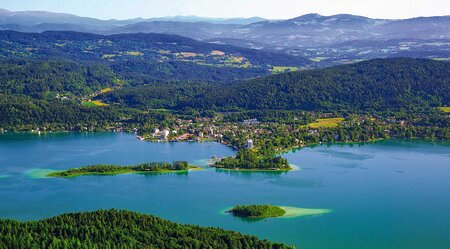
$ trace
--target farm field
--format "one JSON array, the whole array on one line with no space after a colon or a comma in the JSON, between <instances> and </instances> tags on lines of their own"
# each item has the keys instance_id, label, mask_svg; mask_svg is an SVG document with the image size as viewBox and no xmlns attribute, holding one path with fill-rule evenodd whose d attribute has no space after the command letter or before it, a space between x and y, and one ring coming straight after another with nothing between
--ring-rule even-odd
<instances>
[{"instance_id":1,"label":"farm field","mask_svg":"<svg viewBox=\"0 0 450 249\"><path fill-rule=\"evenodd\" d=\"M271 73L277 73L294 72L299 70L299 68L298 67L294 67L278 66L274 66L271 71L273 72Z\"/></svg>"},{"instance_id":2,"label":"farm field","mask_svg":"<svg viewBox=\"0 0 450 249\"><path fill-rule=\"evenodd\" d=\"M340 123L346 119L343 118L328 118L324 119L317 119L317 121L308 125L307 126L311 128L330 128L337 127L339 123Z\"/></svg>"},{"instance_id":3,"label":"farm field","mask_svg":"<svg viewBox=\"0 0 450 249\"><path fill-rule=\"evenodd\" d=\"M99 101L95 100L97 101L87 101L82 103L83 106L88 107L105 107L109 106L108 104L101 102L103 101Z\"/></svg>"},{"instance_id":4,"label":"farm field","mask_svg":"<svg viewBox=\"0 0 450 249\"><path fill-rule=\"evenodd\" d=\"M450 113L450 107L440 107L437 109L441 109L439 110L443 111L447 113Z\"/></svg>"}]
</instances>

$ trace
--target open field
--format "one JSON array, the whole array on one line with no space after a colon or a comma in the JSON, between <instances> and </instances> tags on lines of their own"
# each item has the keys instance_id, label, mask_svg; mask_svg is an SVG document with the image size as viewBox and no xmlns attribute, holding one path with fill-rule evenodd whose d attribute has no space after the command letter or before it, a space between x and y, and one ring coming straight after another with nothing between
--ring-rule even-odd
<instances>
[{"instance_id":1,"label":"open field","mask_svg":"<svg viewBox=\"0 0 450 249\"><path fill-rule=\"evenodd\" d=\"M229 56L229 57L226 61L226 63L243 63L245 59L245 57L239 56Z\"/></svg>"},{"instance_id":2,"label":"open field","mask_svg":"<svg viewBox=\"0 0 450 249\"><path fill-rule=\"evenodd\" d=\"M317 119L317 121L313 123L308 124L308 127L313 128L330 128L337 127L340 122L344 121L344 118L327 118L325 119Z\"/></svg>"},{"instance_id":3,"label":"open field","mask_svg":"<svg viewBox=\"0 0 450 249\"><path fill-rule=\"evenodd\" d=\"M210 54L214 56L225 56L225 53L223 51L215 50L210 53Z\"/></svg>"},{"instance_id":4,"label":"open field","mask_svg":"<svg viewBox=\"0 0 450 249\"><path fill-rule=\"evenodd\" d=\"M105 54L101 57L104 59L111 59L117 56L116 54Z\"/></svg>"},{"instance_id":5,"label":"open field","mask_svg":"<svg viewBox=\"0 0 450 249\"><path fill-rule=\"evenodd\" d=\"M198 54L193 52L182 52L178 54L181 55L183 57L194 57L198 56Z\"/></svg>"},{"instance_id":6,"label":"open field","mask_svg":"<svg viewBox=\"0 0 450 249\"><path fill-rule=\"evenodd\" d=\"M309 59L314 62L320 62L329 58L326 57L317 57Z\"/></svg>"},{"instance_id":7,"label":"open field","mask_svg":"<svg viewBox=\"0 0 450 249\"><path fill-rule=\"evenodd\" d=\"M450 107L440 107L437 109L441 109L439 110L443 111L447 113L450 113Z\"/></svg>"},{"instance_id":8,"label":"open field","mask_svg":"<svg viewBox=\"0 0 450 249\"><path fill-rule=\"evenodd\" d=\"M107 88L103 89L99 92L101 93L104 94L102 93L107 93L112 91L114 89L110 88Z\"/></svg>"},{"instance_id":9,"label":"open field","mask_svg":"<svg viewBox=\"0 0 450 249\"><path fill-rule=\"evenodd\" d=\"M279 73L290 72L294 72L299 70L299 68L295 67L276 66L274 66L271 71L273 72L271 73Z\"/></svg>"},{"instance_id":10,"label":"open field","mask_svg":"<svg viewBox=\"0 0 450 249\"><path fill-rule=\"evenodd\" d=\"M137 51L130 51L126 52L127 55L134 56L140 56L145 55L141 52Z\"/></svg>"},{"instance_id":11,"label":"open field","mask_svg":"<svg viewBox=\"0 0 450 249\"><path fill-rule=\"evenodd\" d=\"M433 60L442 61L450 61L450 58L433 58Z\"/></svg>"},{"instance_id":12,"label":"open field","mask_svg":"<svg viewBox=\"0 0 450 249\"><path fill-rule=\"evenodd\" d=\"M86 107L104 107L109 106L109 105L100 101L86 101L88 102L83 102L82 105Z\"/></svg>"}]
</instances>

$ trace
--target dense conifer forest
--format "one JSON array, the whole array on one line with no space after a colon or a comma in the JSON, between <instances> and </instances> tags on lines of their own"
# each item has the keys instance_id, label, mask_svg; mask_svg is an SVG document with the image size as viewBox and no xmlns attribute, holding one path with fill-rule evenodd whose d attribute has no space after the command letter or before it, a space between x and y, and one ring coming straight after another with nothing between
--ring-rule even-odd
<instances>
[{"instance_id":1,"label":"dense conifer forest","mask_svg":"<svg viewBox=\"0 0 450 249\"><path fill-rule=\"evenodd\" d=\"M168 248L231 248L235 249L244 248L257 248L261 249L278 248L291 248L285 245L262 240L252 236L243 235L237 232L228 231L216 228L203 228L198 226L177 224L149 215L145 215L127 211L107 210L93 212L75 213L66 214L45 220L24 222L9 220L0 220L0 248L47 248L51 249L62 248Z\"/></svg>"},{"instance_id":2,"label":"dense conifer forest","mask_svg":"<svg viewBox=\"0 0 450 249\"><path fill-rule=\"evenodd\" d=\"M106 100L140 108L155 108L159 107L180 109L187 106L197 109L206 109L211 108L219 110L241 109L248 110L268 110L272 109L289 110L331 111L336 110L366 111L375 110L380 111L443 106L450 105L450 63L426 60L399 58L395 59L373 60L352 65L347 65L301 72L286 73L232 84L223 85L211 84L207 85L189 84L158 84L148 85L136 88L129 88L109 93L102 97Z\"/></svg>"}]
</instances>

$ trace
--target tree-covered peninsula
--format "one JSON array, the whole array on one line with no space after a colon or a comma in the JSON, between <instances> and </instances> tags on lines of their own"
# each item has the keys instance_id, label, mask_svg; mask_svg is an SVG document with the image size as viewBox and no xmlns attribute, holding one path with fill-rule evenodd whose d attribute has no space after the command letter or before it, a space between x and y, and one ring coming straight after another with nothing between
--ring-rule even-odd
<instances>
[{"instance_id":1,"label":"tree-covered peninsula","mask_svg":"<svg viewBox=\"0 0 450 249\"><path fill-rule=\"evenodd\" d=\"M197 168L193 166L189 166L188 162L184 161L177 161L172 163L162 162L155 162L145 163L133 166L102 165L96 165L88 166L77 168L70 169L63 171L54 172L47 175L49 177L56 177L67 178L80 176L87 175L113 175L133 173L140 173L163 172L175 172L186 171L190 169Z\"/></svg>"},{"instance_id":2,"label":"tree-covered peninsula","mask_svg":"<svg viewBox=\"0 0 450 249\"><path fill-rule=\"evenodd\" d=\"M246 218L256 219L267 218L280 217L285 215L286 211L282 208L277 206L267 205L251 205L247 206L236 206L232 209L230 211L233 215Z\"/></svg>"},{"instance_id":3,"label":"tree-covered peninsula","mask_svg":"<svg viewBox=\"0 0 450 249\"><path fill-rule=\"evenodd\" d=\"M145 215L133 212L112 210L100 210L102 211L66 214L52 218L38 221L22 222L10 220L0 220L0 248L47 248L51 249L58 248L170 248L174 249L183 248L256 248L260 249L279 248L293 248L282 244L259 239L253 236L243 235L237 232L228 231L216 228L207 228L191 225L181 225L149 215Z\"/></svg>"}]
</instances>

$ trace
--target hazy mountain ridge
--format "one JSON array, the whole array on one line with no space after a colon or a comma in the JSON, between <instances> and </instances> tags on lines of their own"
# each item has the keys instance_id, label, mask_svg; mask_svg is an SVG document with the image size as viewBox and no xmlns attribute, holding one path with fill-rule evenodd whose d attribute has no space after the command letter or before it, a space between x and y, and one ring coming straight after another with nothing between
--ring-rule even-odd
<instances>
[{"instance_id":1,"label":"hazy mountain ridge","mask_svg":"<svg viewBox=\"0 0 450 249\"><path fill-rule=\"evenodd\" d=\"M419 58L441 59L448 60L450 52L449 40L450 42L450 16L422 17L400 20L372 19L367 17L344 14L325 16L317 14L309 14L286 20L263 20L259 17L246 19L205 18L191 16L181 16L145 19L141 18L126 20L101 20L70 15L45 12L9 12L4 10L0 12L0 30L12 30L24 32L65 31L72 31L92 33L106 35L128 33L157 33L179 35L210 43L237 46L255 49L274 51L307 58L324 66L349 63L376 58L384 58L404 56ZM396 40L398 44L385 43Z\"/></svg>"},{"instance_id":2,"label":"hazy mountain ridge","mask_svg":"<svg viewBox=\"0 0 450 249\"><path fill-rule=\"evenodd\" d=\"M402 20L394 20L372 19L366 17L347 15L322 16L317 14L310 14L288 20L272 22L262 22L250 24L240 28L234 32L239 33L241 39L260 39L268 41L274 46L281 43L281 46L316 46L327 45L351 40L372 39L382 40L391 39L409 38L422 39L450 39L450 16L436 17L426 17Z\"/></svg>"},{"instance_id":3,"label":"hazy mountain ridge","mask_svg":"<svg viewBox=\"0 0 450 249\"><path fill-rule=\"evenodd\" d=\"M205 22L199 22L195 23L191 22L167 21L155 21L151 22L141 22L133 24L117 27L102 33L109 34L134 33L159 33L179 35L188 37L199 40L203 40L223 35L225 36L229 31L240 27L240 25L232 24L216 24Z\"/></svg>"},{"instance_id":4,"label":"hazy mountain ridge","mask_svg":"<svg viewBox=\"0 0 450 249\"><path fill-rule=\"evenodd\" d=\"M281 40L286 38L297 46L312 45L322 45L354 39L383 39L386 35L388 39L403 38L419 38L423 39L432 38L450 38L450 16L426 17L421 17L401 20L373 19L366 17L347 14L341 14L329 16L325 16L318 14L309 14L286 20L266 20L260 17L244 18L209 18L193 16L179 16L143 19L139 18L124 20L102 20L93 18L81 17L75 15L38 11L23 11L13 12L2 9L0 13L0 27L4 29L23 29L18 31L39 32L51 30L60 30L70 28L69 24L78 25L79 31L90 31L105 34L145 32L153 32L157 33L172 32L180 35L184 26L184 35L196 39L204 40L211 38L228 38L254 40L262 38L268 38L275 35ZM280 42L271 40L274 45ZM203 33L198 33L199 29Z\"/></svg>"},{"instance_id":5,"label":"hazy mountain ridge","mask_svg":"<svg viewBox=\"0 0 450 249\"><path fill-rule=\"evenodd\" d=\"M260 17L240 18L213 18L193 16L173 16L149 18L137 18L121 20L112 19L108 20L104 20L87 17L82 17L71 14L47 12L48 11L9 11L5 9L0 9L0 24L17 24L27 26L32 26L45 23L50 24L79 24L110 28L113 26L121 26L134 23L160 21L165 21L184 22L189 23L194 22L206 22L216 24L232 24L245 25L266 20L266 19Z\"/></svg>"}]
</instances>

